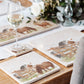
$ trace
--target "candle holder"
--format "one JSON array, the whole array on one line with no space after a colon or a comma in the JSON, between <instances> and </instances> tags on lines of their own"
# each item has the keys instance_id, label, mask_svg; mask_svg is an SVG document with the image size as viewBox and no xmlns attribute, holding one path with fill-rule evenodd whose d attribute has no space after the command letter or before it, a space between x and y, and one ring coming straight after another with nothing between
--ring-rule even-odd
<instances>
[{"instance_id":1,"label":"candle holder","mask_svg":"<svg viewBox=\"0 0 84 84\"><path fill-rule=\"evenodd\" d=\"M64 21L63 26L73 26L74 24L72 21L71 17L73 16L73 10L71 6L72 1L70 0L66 0L65 3L66 1L66 6L64 10L65 22Z\"/></svg>"}]
</instances>

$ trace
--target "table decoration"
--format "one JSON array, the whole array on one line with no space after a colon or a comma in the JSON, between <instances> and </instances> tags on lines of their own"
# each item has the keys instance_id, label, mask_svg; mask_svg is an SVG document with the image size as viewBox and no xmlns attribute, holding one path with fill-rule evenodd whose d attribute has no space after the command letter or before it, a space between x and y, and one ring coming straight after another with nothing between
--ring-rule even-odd
<instances>
[{"instance_id":1,"label":"table decoration","mask_svg":"<svg viewBox=\"0 0 84 84\"><path fill-rule=\"evenodd\" d=\"M43 0L45 9L43 10L45 11L38 16L40 20L40 18L42 18L46 20L49 20L55 23L58 23L58 18L57 20L56 14L58 11L56 8L56 6L60 5L59 4L59 0Z\"/></svg>"},{"instance_id":2,"label":"table decoration","mask_svg":"<svg viewBox=\"0 0 84 84\"><path fill-rule=\"evenodd\" d=\"M23 21L23 22L19 28L17 30L18 40L20 40L34 35L48 31L59 27L59 25L58 24L54 24L54 23L49 21L45 21L41 20L42 21L38 21L34 23L33 22L32 20L30 23L26 23L26 21ZM14 29L10 26L3 26L2 28L1 26L0 35L0 46L10 43L15 41L15 36L16 34Z\"/></svg>"},{"instance_id":3,"label":"table decoration","mask_svg":"<svg viewBox=\"0 0 84 84\"><path fill-rule=\"evenodd\" d=\"M56 8L56 6L60 5L59 4L59 0L55 1L57 0L41 0L43 1L33 3L33 5L31 7L31 12L36 18L36 20L40 20L41 19L51 21L55 23L58 23L58 18L57 20L56 14L58 11ZM36 11L36 9L37 9L37 10Z\"/></svg>"},{"instance_id":4,"label":"table decoration","mask_svg":"<svg viewBox=\"0 0 84 84\"><path fill-rule=\"evenodd\" d=\"M74 61L76 52L79 42L80 38L83 37L83 33L82 33L77 30L71 28L69 29L63 29L57 32L58 31L56 31L52 33L48 33L50 34L39 37L36 39L31 40L29 43L31 45L47 55L60 63L67 67L72 65Z\"/></svg>"},{"instance_id":5,"label":"table decoration","mask_svg":"<svg viewBox=\"0 0 84 84\"><path fill-rule=\"evenodd\" d=\"M17 81L18 83L23 84L29 84L34 82L38 80L51 74L60 70L60 67L52 62L45 58L39 54L35 52L31 52L29 53L16 58L10 60L2 63L0 65L0 69L1 69L5 72L11 77Z\"/></svg>"},{"instance_id":6,"label":"table decoration","mask_svg":"<svg viewBox=\"0 0 84 84\"><path fill-rule=\"evenodd\" d=\"M41 19L51 21L57 24L58 24L60 20L61 23L64 23L64 25L69 26L74 25L74 23L76 23L79 19L80 17L81 19L81 15L82 15L84 11L83 7L84 9L83 5L83 1L75 0L56 0L58 1L52 0L44 0L36 2L31 6L31 13L37 18L34 19L33 17L33 22L34 21L40 20ZM65 9L69 10L67 14L67 16L65 12L67 10ZM28 21L29 23L32 19L29 19L28 17ZM69 20L67 17L68 17L69 15ZM67 18L67 22L66 19L66 18ZM68 24L70 25L65 25Z\"/></svg>"},{"instance_id":7,"label":"table decoration","mask_svg":"<svg viewBox=\"0 0 84 84\"><path fill-rule=\"evenodd\" d=\"M73 16L73 10L71 6L72 1L70 0L66 0L65 3L66 1L66 6L64 10L65 22L62 24L65 26L73 26L74 24L72 21L71 17Z\"/></svg>"},{"instance_id":8,"label":"table decoration","mask_svg":"<svg viewBox=\"0 0 84 84\"><path fill-rule=\"evenodd\" d=\"M63 18L64 20L63 21L64 23L65 17L64 19L65 14L64 16L64 11L63 11L66 6L66 1L69 1L67 2L71 1L71 6L73 11L72 15L73 14L71 19L73 20L71 21L76 23L78 20L83 20L84 18L83 19L84 11L84 4L83 0L60 0L59 4L60 2L60 9L59 6L57 8L62 15L58 17L64 17ZM59 18L57 19L60 20ZM71 8L70 7L70 9L71 9ZM62 9L63 9L63 10L62 11Z\"/></svg>"}]
</instances>

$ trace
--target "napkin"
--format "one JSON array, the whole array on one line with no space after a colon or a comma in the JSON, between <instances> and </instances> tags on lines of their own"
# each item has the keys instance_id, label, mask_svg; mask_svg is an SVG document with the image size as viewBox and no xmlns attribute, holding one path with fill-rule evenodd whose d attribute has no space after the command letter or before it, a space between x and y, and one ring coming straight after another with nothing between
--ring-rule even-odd
<instances>
[{"instance_id":1,"label":"napkin","mask_svg":"<svg viewBox=\"0 0 84 84\"><path fill-rule=\"evenodd\" d=\"M84 82L84 37L82 38L81 38L78 51L77 52L76 57L73 68L73 71L70 84L84 84L83 80Z\"/></svg>"}]
</instances>

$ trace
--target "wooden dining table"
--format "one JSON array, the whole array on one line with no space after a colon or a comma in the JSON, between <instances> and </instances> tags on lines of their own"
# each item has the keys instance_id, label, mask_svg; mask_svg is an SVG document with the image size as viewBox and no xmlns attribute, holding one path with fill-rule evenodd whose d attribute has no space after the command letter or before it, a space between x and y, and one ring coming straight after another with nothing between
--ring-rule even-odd
<instances>
[{"instance_id":1,"label":"wooden dining table","mask_svg":"<svg viewBox=\"0 0 84 84\"><path fill-rule=\"evenodd\" d=\"M63 66L63 65L51 58L40 51L36 49L32 50L40 54L44 57L48 59L53 62L59 66L60 66L61 70L60 68L60 71L54 73L43 78L39 80L34 82L33 84L70 84L70 80L73 69L73 65L68 67ZM8 75L7 76L7 72L6 74L3 70L0 69L0 84L20 84ZM0 26L8 25L7 16L8 15L4 15L5 16L0 16L0 24L1 22ZM72 28L76 29L80 31L80 30L84 29L84 26L83 28L84 24L83 26L78 24L81 22L79 22L74 26ZM10 57L6 59L0 60L0 63L2 63L9 60L16 58L16 56L11 56L13 57ZM28 13L27 14L27 9L25 12L24 10L25 17L26 17ZM60 30L64 28L67 28L62 26L62 28L59 28ZM47 33L52 32L53 32L53 31L54 30L50 31ZM57 32L56 28L54 31L56 30ZM31 1L33 0L29 0ZM4 11L3 9L2 11ZM2 15L4 14L0 14Z\"/></svg>"},{"instance_id":2,"label":"wooden dining table","mask_svg":"<svg viewBox=\"0 0 84 84\"><path fill-rule=\"evenodd\" d=\"M32 50L38 53L44 57L55 63L60 66L61 70L60 68L60 71L59 71L47 76L47 77L41 79L31 84L69 84L70 83L71 73L72 75L73 66L67 67L66 67L61 64L57 62L53 59L49 57L43 53L36 49L34 49ZM17 82L8 75L3 71L0 69L0 84L20 84ZM0 61L0 63L4 62L8 60L10 60L16 58L16 56L11 56L13 57L10 57L6 59Z\"/></svg>"}]
</instances>

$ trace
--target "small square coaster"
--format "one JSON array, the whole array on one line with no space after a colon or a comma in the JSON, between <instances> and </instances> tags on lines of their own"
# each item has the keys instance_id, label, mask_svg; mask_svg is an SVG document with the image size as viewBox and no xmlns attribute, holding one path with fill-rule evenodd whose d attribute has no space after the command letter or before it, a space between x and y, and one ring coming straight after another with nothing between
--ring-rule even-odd
<instances>
[{"instance_id":1,"label":"small square coaster","mask_svg":"<svg viewBox=\"0 0 84 84\"><path fill-rule=\"evenodd\" d=\"M18 56L24 54L33 50L33 47L26 43L22 43L16 44L15 43L6 47L5 48L6 50L12 54L12 56Z\"/></svg>"}]
</instances>

